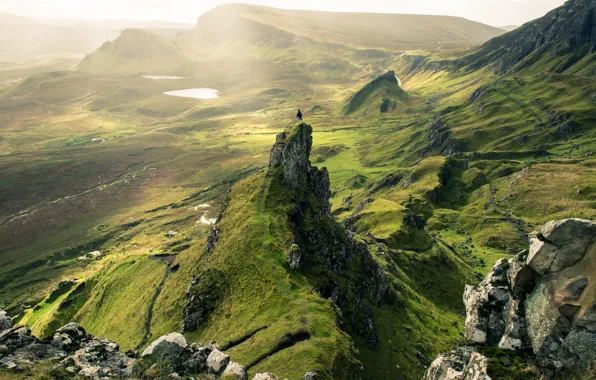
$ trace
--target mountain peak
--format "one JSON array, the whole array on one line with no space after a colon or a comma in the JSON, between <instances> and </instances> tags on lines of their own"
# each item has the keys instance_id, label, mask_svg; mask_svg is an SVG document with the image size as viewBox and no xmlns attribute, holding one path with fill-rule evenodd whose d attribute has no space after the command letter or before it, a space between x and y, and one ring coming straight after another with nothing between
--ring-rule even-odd
<instances>
[{"instance_id":1,"label":"mountain peak","mask_svg":"<svg viewBox=\"0 0 596 380\"><path fill-rule=\"evenodd\" d=\"M479 67L488 63L495 65L498 71L519 70L529 66L542 59L548 60L553 71L562 72L568 69L596 49L596 3L591 0L569 0L562 6L550 12L543 17L525 24L509 33L492 39L486 43L474 53L462 60L465 65L471 64L475 67ZM564 59L556 59L568 54L572 55Z\"/></svg>"}]
</instances>

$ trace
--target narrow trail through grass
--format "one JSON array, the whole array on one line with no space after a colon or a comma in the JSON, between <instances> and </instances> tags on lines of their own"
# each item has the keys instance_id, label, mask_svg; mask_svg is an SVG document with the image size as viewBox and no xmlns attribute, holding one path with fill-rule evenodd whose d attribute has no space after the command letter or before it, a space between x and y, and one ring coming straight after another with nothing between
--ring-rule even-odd
<instances>
[{"instance_id":1,"label":"narrow trail through grass","mask_svg":"<svg viewBox=\"0 0 596 380\"><path fill-rule=\"evenodd\" d=\"M166 264L166 268L161 282L156 289L149 303L144 329L145 329L145 334L141 342L137 345L135 349L138 350L142 349L149 341L151 337L151 324L153 316L153 310L156 302L171 271L171 263L167 260L163 260Z\"/></svg>"}]
</instances>

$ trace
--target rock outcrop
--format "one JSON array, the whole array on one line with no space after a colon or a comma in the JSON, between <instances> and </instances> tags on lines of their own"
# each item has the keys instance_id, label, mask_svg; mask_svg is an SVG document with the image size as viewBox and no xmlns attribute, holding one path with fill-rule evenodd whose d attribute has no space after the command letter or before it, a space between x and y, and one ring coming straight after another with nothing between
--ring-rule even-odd
<instances>
[{"instance_id":1,"label":"rock outcrop","mask_svg":"<svg viewBox=\"0 0 596 380\"><path fill-rule=\"evenodd\" d=\"M488 359L471 347L461 347L448 353L439 355L431 364L424 375L423 380L447 379L452 380L491 380L487 373Z\"/></svg>"},{"instance_id":2,"label":"rock outcrop","mask_svg":"<svg viewBox=\"0 0 596 380\"><path fill-rule=\"evenodd\" d=\"M220 378L224 379L247 380L248 376L243 366L238 363L230 361L230 357L211 345L188 344L184 336L178 333L170 333L159 338L149 345L142 354L140 361L132 354L120 352L117 344L108 340L96 337L88 333L76 323L69 323L55 332L51 341L40 342L26 327L17 327L6 329L0 333L0 368L12 371L18 371L34 367L40 363L53 364L53 369L48 375L61 378L67 376L95 379L122 378L144 378L165 377L176 378L182 375L204 375L214 379ZM259 374L266 379L278 379L273 374ZM158 365L160 373L148 375L145 371L152 371Z\"/></svg>"},{"instance_id":3,"label":"rock outcrop","mask_svg":"<svg viewBox=\"0 0 596 380\"><path fill-rule=\"evenodd\" d=\"M118 345L105 339L97 338L87 333L77 323L71 323L56 331L51 342L41 342L36 338L32 336L30 331L24 327L16 327L5 331L0 334L0 358L0 367L10 370L21 370L34 365L39 362L55 363L55 370L62 370L72 375L96 379L104 378L131 377L135 360L120 352Z\"/></svg>"},{"instance_id":4,"label":"rock outcrop","mask_svg":"<svg viewBox=\"0 0 596 380\"><path fill-rule=\"evenodd\" d=\"M11 328L12 326L12 321L11 319L4 310L0 310L0 332Z\"/></svg>"},{"instance_id":5,"label":"rock outcrop","mask_svg":"<svg viewBox=\"0 0 596 380\"><path fill-rule=\"evenodd\" d=\"M586 369L596 361L596 222L579 219L567 219L550 222L531 234L529 251L525 251L510 259L500 259L493 267L491 271L479 285L465 287L464 300L466 308L465 338L472 344L498 347L505 350L532 350L536 364L548 375L563 368L574 370ZM428 370L426 379L446 379L447 370ZM449 368L449 360L438 361L436 368Z\"/></svg>"},{"instance_id":6,"label":"rock outcrop","mask_svg":"<svg viewBox=\"0 0 596 380\"><path fill-rule=\"evenodd\" d=\"M487 42L473 53L456 61L458 66L471 65L475 68L491 64L498 71L518 70L531 65L543 57L549 56L552 62L553 56L571 54L571 57L555 67L555 71L562 72L578 62L585 56L594 51L596 44L596 6L593 0L569 0L562 6L550 12L543 17L530 22L511 32L495 38Z\"/></svg>"},{"instance_id":7,"label":"rock outcrop","mask_svg":"<svg viewBox=\"0 0 596 380\"><path fill-rule=\"evenodd\" d=\"M271 152L268 175L281 177L281 181L292 194L295 209L289 215L294 231L295 240L291 246L287 258L289 267L308 275L317 271L317 277L327 280L313 284L321 295L334 301L341 311L342 322L348 331L363 336L370 347L378 349L379 341L373 312L368 303L379 304L392 299L392 294L387 277L383 269L372 257L366 245L359 242L333 219L329 200L331 196L329 176L325 168L319 169L311 165L309 158L312 146L312 127L306 124L301 124L278 135ZM349 286L341 287L336 277L349 277ZM350 267L357 263L358 271L350 274ZM321 277L321 271L330 271Z\"/></svg>"}]
</instances>

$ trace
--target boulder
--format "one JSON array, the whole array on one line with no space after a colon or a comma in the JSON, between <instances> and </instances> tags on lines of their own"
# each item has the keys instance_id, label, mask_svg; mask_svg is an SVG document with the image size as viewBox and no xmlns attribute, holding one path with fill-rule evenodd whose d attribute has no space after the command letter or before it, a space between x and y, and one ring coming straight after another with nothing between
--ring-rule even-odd
<instances>
[{"instance_id":1,"label":"boulder","mask_svg":"<svg viewBox=\"0 0 596 380\"><path fill-rule=\"evenodd\" d=\"M424 375L423 380L455 380L459 379L466 380L491 380L487 373L488 359L479 353L473 347L460 347L449 353L439 355L431 364Z\"/></svg>"},{"instance_id":2,"label":"boulder","mask_svg":"<svg viewBox=\"0 0 596 380\"><path fill-rule=\"evenodd\" d=\"M234 362L229 362L224 371L222 375L222 379L241 380L248 380L248 376L246 371L243 366L238 363Z\"/></svg>"},{"instance_id":3,"label":"boulder","mask_svg":"<svg viewBox=\"0 0 596 380\"><path fill-rule=\"evenodd\" d=\"M596 223L588 220L578 219L564 219L566 220L553 221L546 224L541 228L530 235L530 251L527 260L527 264L537 272L542 275L559 271L569 267L579 262L584 256L596 235Z\"/></svg>"},{"instance_id":4,"label":"boulder","mask_svg":"<svg viewBox=\"0 0 596 380\"><path fill-rule=\"evenodd\" d=\"M69 352L73 352L80 347L82 343L87 337L86 331L75 322L72 322L60 328L55 332L53 336L52 345L59 349L62 349Z\"/></svg>"},{"instance_id":5,"label":"boulder","mask_svg":"<svg viewBox=\"0 0 596 380\"><path fill-rule=\"evenodd\" d=\"M216 374L220 374L223 372L230 361L230 357L217 349L214 349L207 358L207 369L209 373Z\"/></svg>"},{"instance_id":6,"label":"boulder","mask_svg":"<svg viewBox=\"0 0 596 380\"><path fill-rule=\"evenodd\" d=\"M317 376L317 373L313 372L308 372L303 376L302 380L316 380Z\"/></svg>"},{"instance_id":7,"label":"boulder","mask_svg":"<svg viewBox=\"0 0 596 380\"><path fill-rule=\"evenodd\" d=\"M253 378L252 380L279 380L279 378L273 374L269 373L257 373Z\"/></svg>"},{"instance_id":8,"label":"boulder","mask_svg":"<svg viewBox=\"0 0 596 380\"><path fill-rule=\"evenodd\" d=\"M18 327L18 326L4 331L0 333L0 346L4 346L6 351L9 353L13 352L20 348L30 345L37 342L37 339L31 336L29 328L23 327Z\"/></svg>"},{"instance_id":9,"label":"boulder","mask_svg":"<svg viewBox=\"0 0 596 380\"><path fill-rule=\"evenodd\" d=\"M10 329L12 326L12 321L11 319L4 310L0 310L0 332L6 330Z\"/></svg>"},{"instance_id":10,"label":"boulder","mask_svg":"<svg viewBox=\"0 0 596 380\"><path fill-rule=\"evenodd\" d=\"M534 354L534 360L543 370L552 372L564 368L574 371L586 369L596 360L596 223L578 218L550 222L531 234L529 253L523 252L508 260L500 259L479 285L465 287L464 300L466 308L465 338L472 343L499 347L506 350L520 350L531 349ZM455 354L451 353L440 356L427 372L432 379L449 378L461 378L459 372L472 354L464 350ZM476 361L481 369L483 360Z\"/></svg>"},{"instance_id":11,"label":"boulder","mask_svg":"<svg viewBox=\"0 0 596 380\"><path fill-rule=\"evenodd\" d=\"M187 347L188 344L185 338L182 334L174 332L160 337L148 346L142 354L141 357L147 357L156 362L167 362L175 366L179 364L181 355Z\"/></svg>"}]
</instances>

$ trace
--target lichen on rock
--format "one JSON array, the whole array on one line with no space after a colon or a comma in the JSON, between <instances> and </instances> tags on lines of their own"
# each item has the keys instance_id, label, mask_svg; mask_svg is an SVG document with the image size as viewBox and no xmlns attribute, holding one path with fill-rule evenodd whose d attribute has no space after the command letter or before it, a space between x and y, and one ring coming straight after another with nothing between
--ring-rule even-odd
<instances>
[{"instance_id":1,"label":"lichen on rock","mask_svg":"<svg viewBox=\"0 0 596 380\"><path fill-rule=\"evenodd\" d=\"M596 222L579 219L566 219L550 222L531 234L529 252L525 251L513 258L499 260L481 283L476 286L467 286L464 295L466 310L465 337L470 343L508 350L520 350L529 349L534 355L534 361L547 374L565 368L571 370L585 370L596 361ZM438 372L429 370L426 379L443 379L449 377L433 376Z\"/></svg>"}]
</instances>

